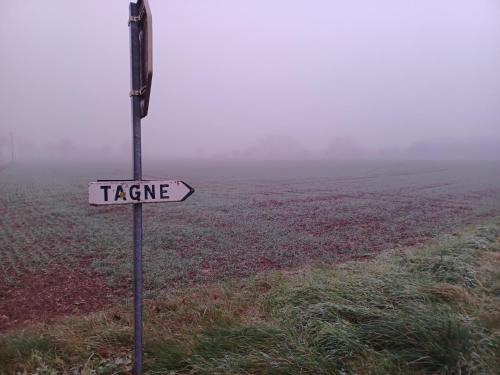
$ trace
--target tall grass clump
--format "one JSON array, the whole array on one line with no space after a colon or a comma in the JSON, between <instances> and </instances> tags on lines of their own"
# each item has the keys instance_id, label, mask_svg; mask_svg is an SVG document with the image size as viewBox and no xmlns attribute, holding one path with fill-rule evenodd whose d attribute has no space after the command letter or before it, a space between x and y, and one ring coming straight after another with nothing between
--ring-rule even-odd
<instances>
[{"instance_id":1,"label":"tall grass clump","mask_svg":"<svg viewBox=\"0 0 500 375\"><path fill-rule=\"evenodd\" d=\"M494 357L495 337L482 326L467 310L474 309L471 303L478 282L476 275L478 252L497 248L498 227L485 227L468 236L429 248L400 253L394 252L382 255L370 262L353 262L333 269L325 268L307 273L284 284L273 293L268 302L268 312L283 326L289 327L295 335L302 337L309 347L335 365L338 371L349 371L356 362L368 357L381 363L386 371L440 373L488 373L488 359Z\"/></svg>"},{"instance_id":2,"label":"tall grass clump","mask_svg":"<svg viewBox=\"0 0 500 375\"><path fill-rule=\"evenodd\" d=\"M50 338L41 335L25 333L21 333L12 338L2 337L0 335L0 374L8 374L12 373L13 365L20 362L33 362L33 359L39 356L45 356L53 353L54 348L53 343Z\"/></svg>"}]
</instances>

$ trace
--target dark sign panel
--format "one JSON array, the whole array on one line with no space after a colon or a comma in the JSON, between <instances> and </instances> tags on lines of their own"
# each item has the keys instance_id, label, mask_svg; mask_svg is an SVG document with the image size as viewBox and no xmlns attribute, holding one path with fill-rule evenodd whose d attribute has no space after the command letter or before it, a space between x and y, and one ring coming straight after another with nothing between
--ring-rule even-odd
<instances>
[{"instance_id":1,"label":"dark sign panel","mask_svg":"<svg viewBox=\"0 0 500 375\"><path fill-rule=\"evenodd\" d=\"M148 112L149 103L153 72L152 68L153 64L152 59L152 18L148 0L139 0L137 3L139 14L137 20L139 27L140 63L140 71L141 69L140 79L141 113L141 117L147 116Z\"/></svg>"}]
</instances>

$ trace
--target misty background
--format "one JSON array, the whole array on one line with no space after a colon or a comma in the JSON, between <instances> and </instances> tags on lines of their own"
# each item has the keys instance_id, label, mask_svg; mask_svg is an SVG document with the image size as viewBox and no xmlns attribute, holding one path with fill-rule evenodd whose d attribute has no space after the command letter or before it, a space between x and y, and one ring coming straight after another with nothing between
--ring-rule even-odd
<instances>
[{"instance_id":1,"label":"misty background","mask_svg":"<svg viewBox=\"0 0 500 375\"><path fill-rule=\"evenodd\" d=\"M149 0L153 16L154 71L149 114L143 121L143 152L146 159L204 158L250 159L500 159L500 2L496 0L349 0L339 1L323 0L223 1ZM2 86L0 93L0 161L10 159L10 131L14 134L16 160L131 160L128 0L51 1L25 0L0 0L0 67Z\"/></svg>"}]
</instances>

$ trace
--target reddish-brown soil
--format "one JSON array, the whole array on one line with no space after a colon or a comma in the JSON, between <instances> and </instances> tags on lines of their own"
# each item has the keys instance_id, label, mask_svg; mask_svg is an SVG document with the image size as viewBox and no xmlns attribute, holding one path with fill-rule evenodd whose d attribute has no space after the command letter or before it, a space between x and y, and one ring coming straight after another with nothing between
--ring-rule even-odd
<instances>
[{"instance_id":1,"label":"reddish-brown soil","mask_svg":"<svg viewBox=\"0 0 500 375\"><path fill-rule=\"evenodd\" d=\"M9 282L7 283L0 279L0 332L13 328L28 325L34 322L46 320L67 315L74 315L87 313L100 310L111 304L119 298L127 293L127 289L123 287L116 287L112 289L108 286L105 279L79 269L59 266L53 267L42 273L26 272L16 275L8 275Z\"/></svg>"}]
</instances>

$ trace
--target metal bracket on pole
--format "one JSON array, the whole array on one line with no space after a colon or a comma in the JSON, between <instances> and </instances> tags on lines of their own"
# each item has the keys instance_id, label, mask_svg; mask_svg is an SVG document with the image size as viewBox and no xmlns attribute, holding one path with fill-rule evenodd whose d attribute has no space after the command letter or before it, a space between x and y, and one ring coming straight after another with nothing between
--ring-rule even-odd
<instances>
[{"instance_id":1,"label":"metal bracket on pole","mask_svg":"<svg viewBox=\"0 0 500 375\"><path fill-rule=\"evenodd\" d=\"M146 91L147 87L145 86L144 86L139 90L131 90L129 94L130 97L137 96L142 96Z\"/></svg>"},{"instance_id":2,"label":"metal bracket on pole","mask_svg":"<svg viewBox=\"0 0 500 375\"><path fill-rule=\"evenodd\" d=\"M129 23L136 22L140 22L141 20L141 16L130 16L128 22L129 26L131 24Z\"/></svg>"},{"instance_id":3,"label":"metal bracket on pole","mask_svg":"<svg viewBox=\"0 0 500 375\"><path fill-rule=\"evenodd\" d=\"M144 14L145 12L145 8L143 7L141 7L139 15L135 16L129 16L128 25L131 26L129 25L133 22L141 22Z\"/></svg>"}]
</instances>

